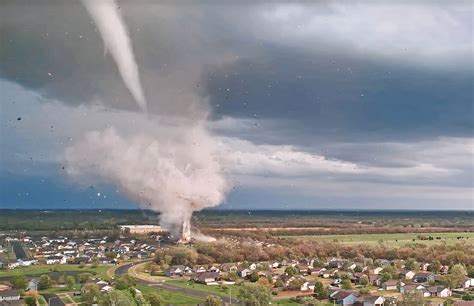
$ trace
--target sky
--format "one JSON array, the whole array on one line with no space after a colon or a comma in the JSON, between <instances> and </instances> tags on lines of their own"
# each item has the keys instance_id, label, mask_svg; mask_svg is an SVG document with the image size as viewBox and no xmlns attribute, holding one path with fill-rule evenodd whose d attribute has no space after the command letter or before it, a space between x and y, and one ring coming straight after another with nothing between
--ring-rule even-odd
<instances>
[{"instance_id":1,"label":"sky","mask_svg":"<svg viewBox=\"0 0 474 306\"><path fill-rule=\"evenodd\" d=\"M228 3L219 1L192 3L188 1L118 1L120 11L127 28L149 110L145 119L124 81L94 22L80 1L38 0L2 0L0 58L0 208L134 208L139 206L115 181L89 173L80 179L69 174L65 152L88 133L113 127L125 135L152 135L160 138L162 145L195 124L202 124L217 148L213 151L227 182L226 196L217 207L224 209L474 209L473 66L473 7L471 1L349 1Z\"/></svg>"}]
</instances>

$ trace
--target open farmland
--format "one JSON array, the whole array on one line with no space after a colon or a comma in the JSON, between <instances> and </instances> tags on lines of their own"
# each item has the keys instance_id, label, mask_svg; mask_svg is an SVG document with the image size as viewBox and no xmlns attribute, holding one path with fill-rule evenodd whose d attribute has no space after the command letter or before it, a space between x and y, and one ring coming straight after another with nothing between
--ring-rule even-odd
<instances>
[{"instance_id":1,"label":"open farmland","mask_svg":"<svg viewBox=\"0 0 474 306\"><path fill-rule=\"evenodd\" d=\"M449 244L464 243L474 244L474 232L450 232L448 233L425 233L421 234L413 233L376 234L358 234L336 235L316 235L294 236L279 236L282 238L293 238L303 240L311 240L323 242L336 242L346 244L378 244L382 243L387 245L394 246L403 245L411 243L422 243L427 245L443 243ZM432 236L432 240L428 238Z\"/></svg>"}]
</instances>

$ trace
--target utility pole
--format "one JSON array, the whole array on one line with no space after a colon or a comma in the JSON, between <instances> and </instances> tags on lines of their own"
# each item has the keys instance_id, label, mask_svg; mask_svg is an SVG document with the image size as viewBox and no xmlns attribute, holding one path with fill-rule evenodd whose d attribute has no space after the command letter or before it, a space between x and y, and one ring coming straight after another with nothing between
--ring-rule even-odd
<instances>
[{"instance_id":1,"label":"utility pole","mask_svg":"<svg viewBox=\"0 0 474 306\"><path fill-rule=\"evenodd\" d=\"M231 290L232 290L229 286L229 304L232 304L232 299Z\"/></svg>"}]
</instances>

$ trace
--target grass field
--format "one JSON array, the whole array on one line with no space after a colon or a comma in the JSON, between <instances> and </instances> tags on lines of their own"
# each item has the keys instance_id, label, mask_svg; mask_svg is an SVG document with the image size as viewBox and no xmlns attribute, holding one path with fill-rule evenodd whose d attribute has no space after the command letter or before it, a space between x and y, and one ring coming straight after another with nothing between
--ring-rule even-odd
<instances>
[{"instance_id":1,"label":"grass field","mask_svg":"<svg viewBox=\"0 0 474 306\"><path fill-rule=\"evenodd\" d=\"M34 265L36 266L22 267L11 270L0 270L0 277L31 276L53 273L54 272L64 272L87 273L91 273L98 276L102 278L107 278L107 270L111 267L107 266L100 266L94 267L86 266L82 267L78 265Z\"/></svg>"},{"instance_id":2,"label":"grass field","mask_svg":"<svg viewBox=\"0 0 474 306\"><path fill-rule=\"evenodd\" d=\"M411 243L422 243L428 245L443 243L452 244L465 242L470 244L474 244L474 232L455 232L451 233L408 233L386 234L364 234L342 235L323 235L301 236L283 236L281 237L293 238L305 240L315 240L325 242L337 242L345 244L376 244L381 243L392 246L399 246ZM417 238L418 235L431 236L435 238L439 237L442 239L425 240L421 240ZM465 237L461 239L457 239L457 237Z\"/></svg>"},{"instance_id":3,"label":"grass field","mask_svg":"<svg viewBox=\"0 0 474 306\"><path fill-rule=\"evenodd\" d=\"M184 280L170 280L165 282L166 284L178 287L184 288L188 288L204 292L211 294L218 295L222 297L228 297L231 291L234 296L238 293L240 286L236 285L213 286L210 286L202 284L192 282Z\"/></svg>"},{"instance_id":4,"label":"grass field","mask_svg":"<svg viewBox=\"0 0 474 306\"><path fill-rule=\"evenodd\" d=\"M152 291L152 292L156 292L160 295L163 300L164 304L183 305L195 305L203 302L203 300L174 292L169 291L159 288L154 288L146 286L138 285L137 288L138 289L144 293Z\"/></svg>"}]
</instances>

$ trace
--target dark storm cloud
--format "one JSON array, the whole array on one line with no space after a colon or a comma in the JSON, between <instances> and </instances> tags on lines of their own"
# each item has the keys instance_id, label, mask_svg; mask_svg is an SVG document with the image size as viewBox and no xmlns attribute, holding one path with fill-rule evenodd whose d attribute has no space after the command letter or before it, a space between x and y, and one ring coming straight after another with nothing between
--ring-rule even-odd
<instances>
[{"instance_id":1,"label":"dark storm cloud","mask_svg":"<svg viewBox=\"0 0 474 306\"><path fill-rule=\"evenodd\" d=\"M269 46L263 57L245 59L220 68L212 74L212 80L208 85L217 116L233 116L279 120L292 120L291 125L314 135L323 135L349 139L358 133L370 138L399 137L419 138L446 135L471 136L473 126L472 91L473 73L464 71L455 73L442 71L422 70L377 62L369 59L357 59L340 54L298 52L290 49L276 49Z\"/></svg>"}]
</instances>

